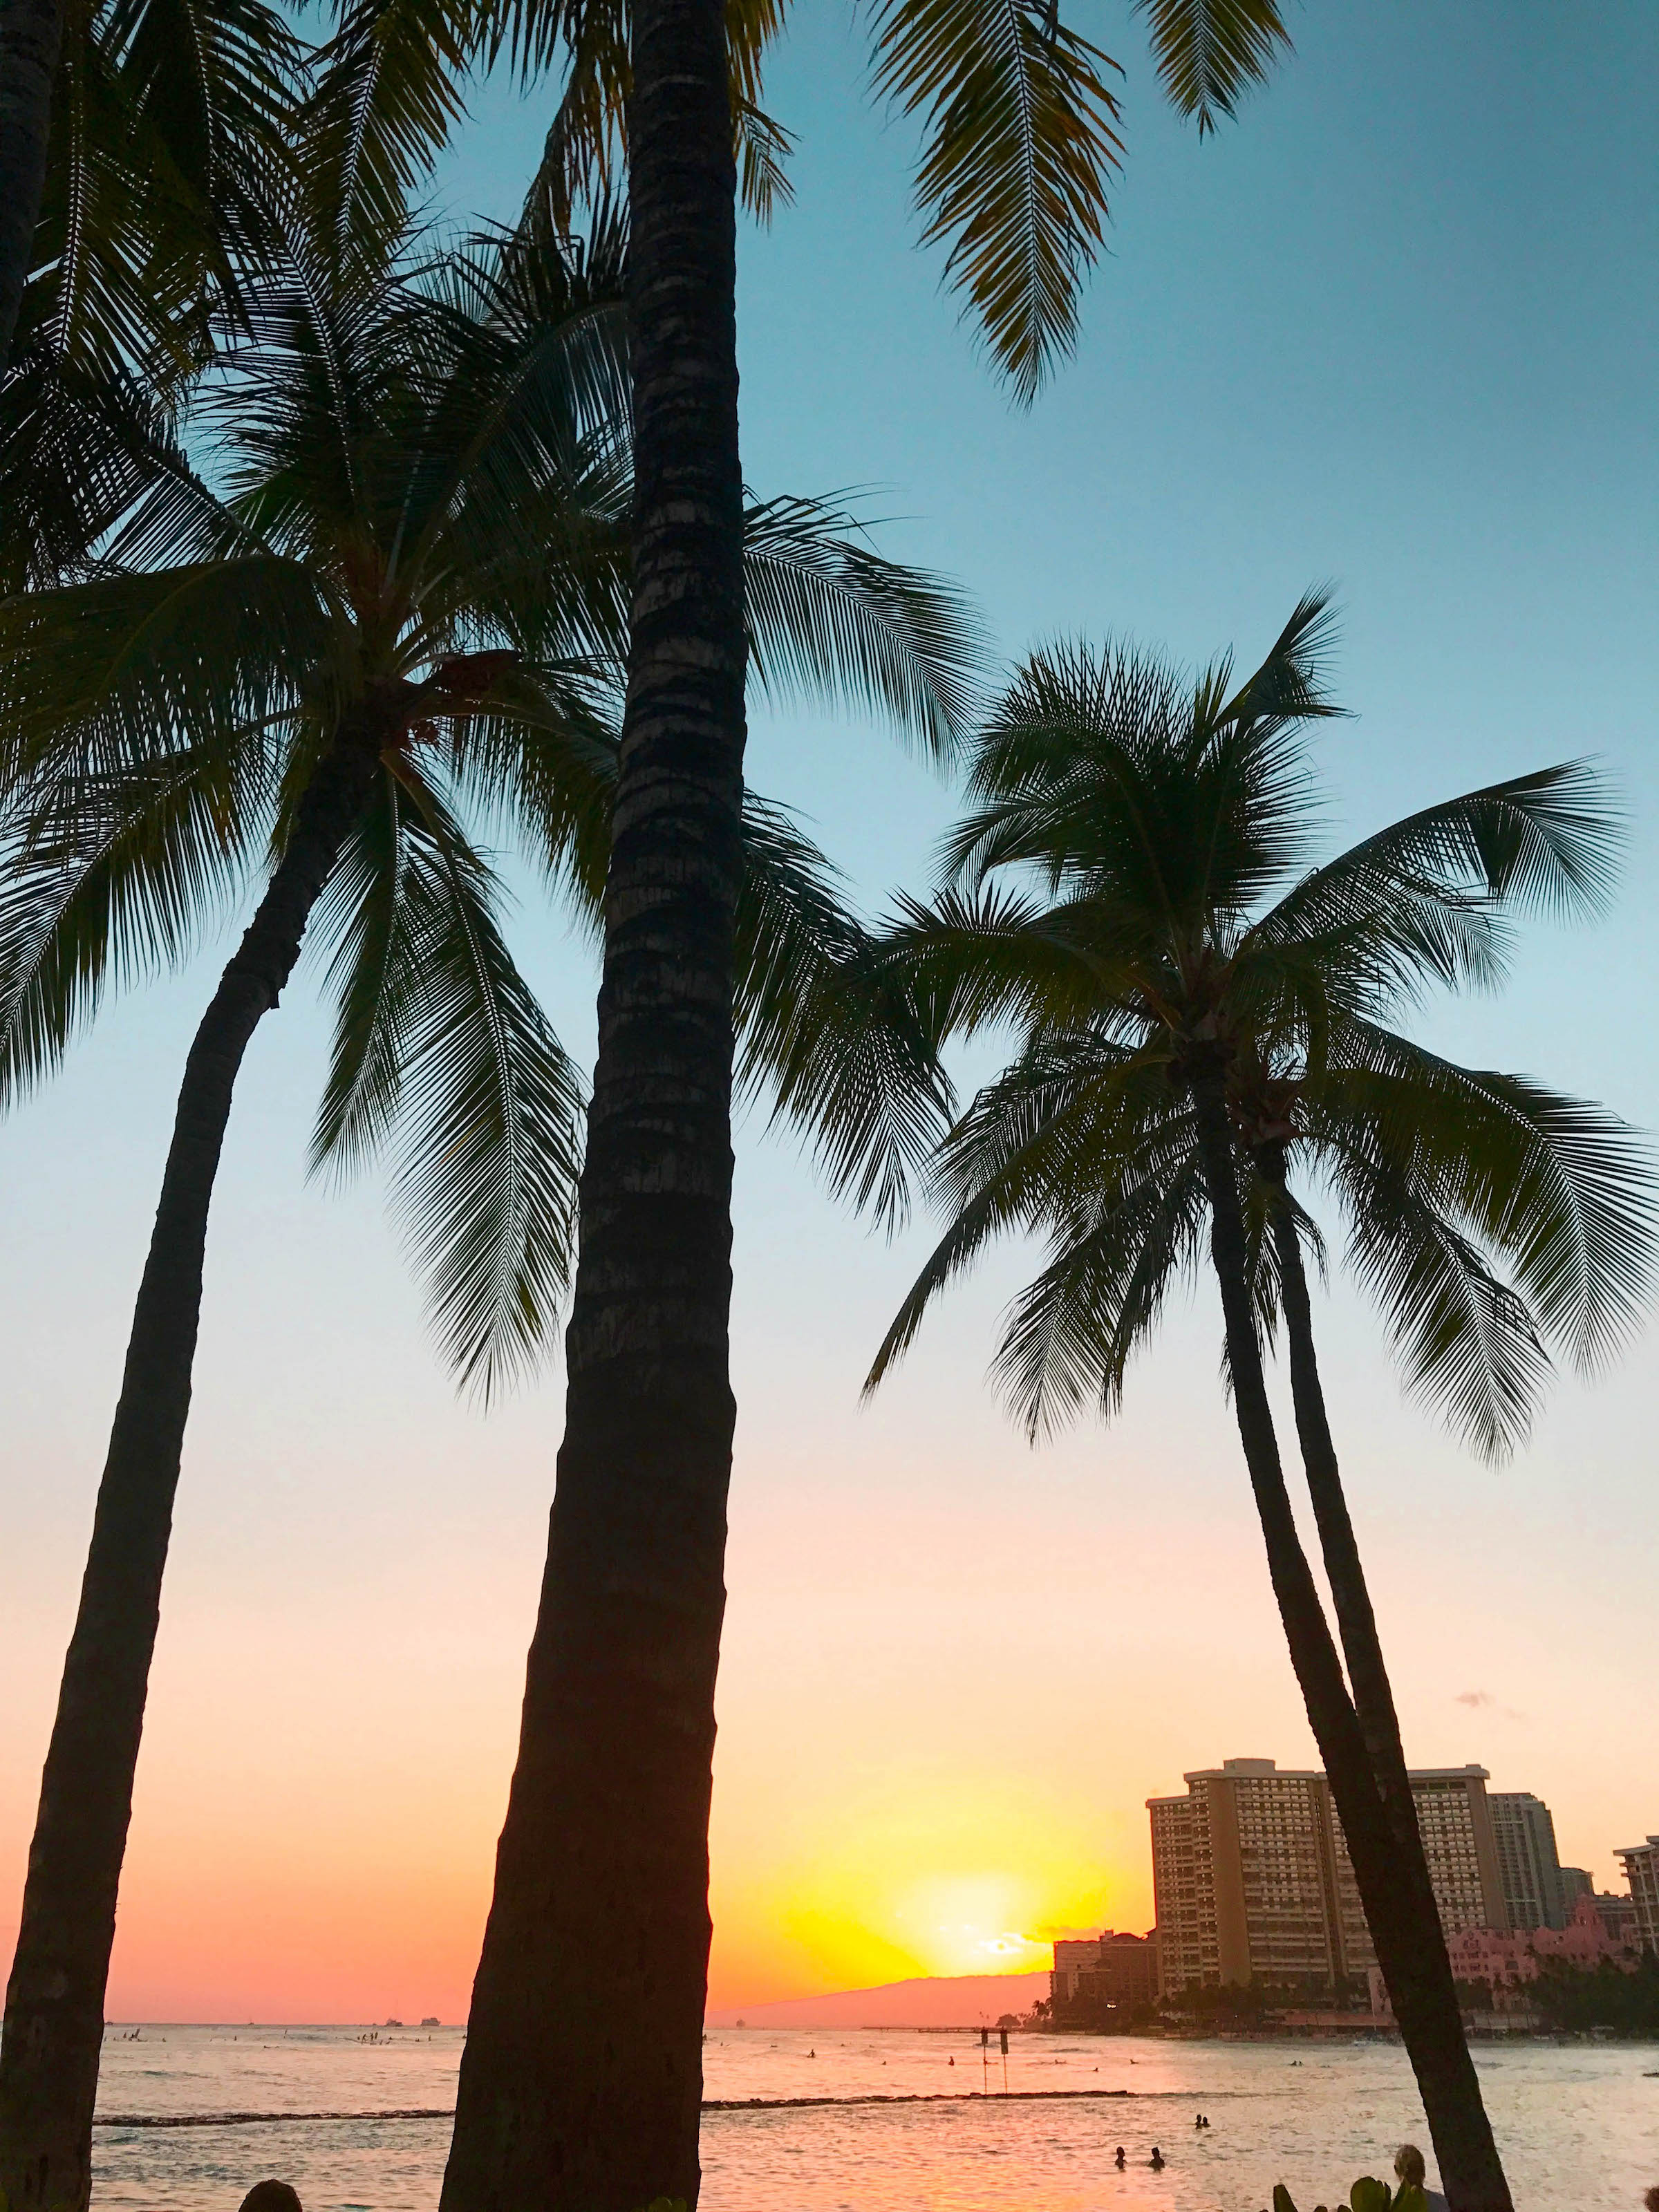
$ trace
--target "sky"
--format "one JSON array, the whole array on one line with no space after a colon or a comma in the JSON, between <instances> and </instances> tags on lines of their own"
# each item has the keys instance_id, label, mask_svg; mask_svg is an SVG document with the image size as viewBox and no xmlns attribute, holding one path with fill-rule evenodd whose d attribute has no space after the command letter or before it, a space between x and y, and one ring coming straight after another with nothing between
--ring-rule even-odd
<instances>
[{"instance_id":1,"label":"sky","mask_svg":"<svg viewBox=\"0 0 1659 2212\"><path fill-rule=\"evenodd\" d=\"M864 31L830 0L802 0L768 83L770 107L798 136L795 207L739 248L745 471L760 494L858 489L883 550L951 574L977 601L1002 660L1054 634L1129 634L1188 659L1261 655L1308 583L1332 579L1345 611L1335 678L1352 715L1318 740L1333 840L1491 776L1595 753L1629 810L1629 859L1613 910L1593 929L1528 926L1502 998L1424 1010L1419 1033L1465 1059L1526 1070L1659 1123L1650 951L1659 924L1655 285L1659 210L1648 96L1659 69L1659 19L1643 2L1309 0L1291 11L1296 58L1206 143L1160 110L1139 21L1116 0L1067 15L1124 63L1125 170L1075 359L1022 414L978 358L908 204L911 131L867 101ZM732 1362L739 1403L713 1831L713 2002L728 2005L914 1976L1037 1967L1054 1933L1151 1924L1146 1797L1231 1754L1313 1764L1218 1377L1218 1312L1201 1286L1133 1375L1123 1415L1030 1451L982 1382L999 1315L1031 1255L1003 1252L943 1305L874 1404L858 1401L870 1355L929 1243L926 1220L889 1244L830 1204L796 1149L751 1114L738 1135ZM112 2019L464 2017L510 1768L562 1412L557 1369L485 1415L452 1392L376 1183L322 1188L304 1170L327 1043L312 971L258 1033L242 1074L213 1215L200 1352L110 1989ZM1499 1470L1478 1464L1401 1395L1370 1309L1337 1276L1318 1313L1334 1419L1413 1764L1474 1761L1552 1804L1563 1856L1611 1882L1613 1848L1659 1828L1659 1705L1650 1688L1658 1539L1653 1328L1597 1380L1563 1379L1526 1449ZM113 1000L57 1079L1 1130L0 1945L9 1954L36 1788L179 1069L232 933L228 919L187 969ZM802 811L868 908L927 880L951 793L880 728L756 701L750 780ZM454 213L511 214L546 127L547 94L486 85L438 191ZM592 1057L593 956L527 897L513 939L572 1051Z\"/></svg>"}]
</instances>

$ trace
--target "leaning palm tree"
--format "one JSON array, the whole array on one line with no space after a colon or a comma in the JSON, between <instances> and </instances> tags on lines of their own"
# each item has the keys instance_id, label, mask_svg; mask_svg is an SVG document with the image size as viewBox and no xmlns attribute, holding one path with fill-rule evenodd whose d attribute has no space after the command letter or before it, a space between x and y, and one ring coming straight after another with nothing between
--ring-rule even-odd
<instances>
[{"instance_id":1,"label":"leaning palm tree","mask_svg":"<svg viewBox=\"0 0 1659 2212\"><path fill-rule=\"evenodd\" d=\"M759 114L763 58L786 17L777 0L519 0L471 13L467 24L532 64L559 55L569 64L543 177L546 220L557 229L571 185L623 125L634 242L631 367L636 460L631 648L616 840L607 893L599 1032L556 1503L519 1746L461 2072L443 2212L628 2212L662 2194L695 2203L708 1925L707 1841L734 1404L728 1366L733 962L745 720L735 261L737 200L775 201L785 136ZM874 89L923 129L916 197L991 356L1024 400L1073 343L1083 278L1099 248L1119 147L1113 61L1062 21L1056 0L880 0L871 14ZM1161 73L1176 106L1209 129L1286 44L1276 0L1146 0ZM401 106L362 100L345 115L392 112L372 150L394 167L439 112L444 46L424 27L436 12L453 43L454 12L431 0L365 0L341 29L361 44L365 83L403 86Z\"/></svg>"},{"instance_id":2,"label":"leaning palm tree","mask_svg":"<svg viewBox=\"0 0 1659 2212\"><path fill-rule=\"evenodd\" d=\"M501 241L419 269L349 245L296 208L285 254L246 286L218 378L198 396L191 422L211 483L151 426L148 483L84 580L0 603L0 1089L13 1094L46 1073L112 979L187 951L206 920L269 866L252 917L199 1027L186 1065L45 1775L0 2051L0 2193L15 2211L85 2203L106 1974L191 1384L209 1207L238 1070L254 1030L285 988L309 925L330 945L337 1037L313 1147L319 1164L349 1167L394 1140L395 1181L445 1346L460 1377L487 1393L537 1352L560 1309L572 1244L582 1087L513 963L499 924L500 884L469 821L510 827L593 922L612 837L628 601L629 458L620 228L560 247ZM750 1080L803 1125L825 1111L860 1129L857 1170L890 1181L927 1137L930 1060L902 1005L870 964L823 860L784 814L750 801L742 836ZM746 518L747 608L760 679L859 699L923 733L959 718L973 630L948 592L849 540L834 509L784 499Z\"/></svg>"},{"instance_id":3,"label":"leaning palm tree","mask_svg":"<svg viewBox=\"0 0 1659 2212\"><path fill-rule=\"evenodd\" d=\"M1451 2204L1494 2212L1510 2201L1462 2029L1384 1665L1320 1391L1304 1255L1322 1248L1295 1183L1322 1190L1346 1215L1350 1262L1378 1298L1408 1378L1489 1453L1522 1434L1555 1344L1592 1363L1616 1342L1650 1279L1655 1227L1650 1162L1614 1116L1517 1077L1461 1068L1423 1049L1395 1025L1427 984L1491 984L1503 972L1506 908L1593 906L1609 878L1611 823L1591 775L1577 763L1510 781L1423 811L1300 876L1316 814L1300 729L1331 709L1318 670L1328 617L1317 598L1303 603L1261 669L1235 691L1225 663L1192 683L1144 656L1065 648L1036 656L986 724L971 757L972 810L949 839L950 887L902 915L888 944L943 1035L1012 1019L1024 1039L1012 1066L979 1094L942 1147L933 1176L954 1218L880 1347L869 1387L901 1356L939 1291L1000 1232L1035 1233L1048 1242L1048 1263L1014 1306L994 1366L1033 1436L1092 1401L1109 1415L1172 1287L1208 1250L1223 1298L1228 1378L1290 1650L1340 1814L1373 1940L1417 2075ZM1297 1533L1263 1380L1262 1343L1285 1319L1296 1413L1348 1680Z\"/></svg>"}]
</instances>

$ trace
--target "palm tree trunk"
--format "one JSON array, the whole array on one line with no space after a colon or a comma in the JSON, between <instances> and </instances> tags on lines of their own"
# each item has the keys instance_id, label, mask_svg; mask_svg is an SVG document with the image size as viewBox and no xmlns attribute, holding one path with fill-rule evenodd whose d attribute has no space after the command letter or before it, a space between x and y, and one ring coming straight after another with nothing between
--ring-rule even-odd
<instances>
[{"instance_id":1,"label":"palm tree trunk","mask_svg":"<svg viewBox=\"0 0 1659 2212\"><path fill-rule=\"evenodd\" d=\"M1287 1204L1273 1208L1273 1224L1298 1437L1355 1705L1401 1875L1404 1904L1411 1917L1410 1952L1423 1963L1412 2000L1417 2011L1430 2007L1439 2015L1431 2043L1437 2060L1456 2045L1462 2057L1436 2085L1439 2109L1456 2113L1459 2143L1496 2170L1498 2160L1475 2070L1468 2053L1449 1956L1419 1831L1389 1675L1341 1480L1318 1369L1300 1240ZM1259 1170L1282 1201L1287 1194L1284 1146L1272 1144L1256 1151ZM1399 2017L1402 2002L1389 1985Z\"/></svg>"},{"instance_id":2,"label":"palm tree trunk","mask_svg":"<svg viewBox=\"0 0 1659 2212\"><path fill-rule=\"evenodd\" d=\"M1450 2212L1512 2212L1511 2202L1476 2087L1471 2110L1465 2078L1473 2076L1442 1941L1437 1961L1419 1944L1411 1878L1389 1826L1365 1740L1296 1526L1282 1470L1252 1313L1245 1235L1225 1101L1224 1066L1218 1055L1194 1066L1190 1081L1203 1170L1211 1206L1212 1259L1223 1302L1227 1354L1237 1419L1291 1655L1348 1847L1365 1916L1424 2101Z\"/></svg>"},{"instance_id":3,"label":"palm tree trunk","mask_svg":"<svg viewBox=\"0 0 1659 2212\"><path fill-rule=\"evenodd\" d=\"M0 2201L13 2212L83 2212L90 2191L91 2131L118 1896L191 1382L210 1204L238 1070L258 1022L275 1005L295 963L308 916L373 787L379 751L366 726L346 736L319 769L300 804L285 852L198 1028L186 1063L149 1251L141 1282L80 1600L45 1769L0 2046Z\"/></svg>"},{"instance_id":4,"label":"palm tree trunk","mask_svg":"<svg viewBox=\"0 0 1659 2212\"><path fill-rule=\"evenodd\" d=\"M463 2060L441 2212L635 2212L659 2196L695 2204L709 1922L707 1843L734 1403L728 1378L733 928L739 878L745 650L735 335L735 178L722 0L635 0L629 121L630 301L635 476L630 665L607 890L599 1049L580 1207L580 1257L567 1350L567 1412L538 1623L529 1656L521 1733Z\"/></svg>"},{"instance_id":5,"label":"palm tree trunk","mask_svg":"<svg viewBox=\"0 0 1659 2212\"><path fill-rule=\"evenodd\" d=\"M15 328L33 252L44 193L54 85L63 36L64 0L0 0L0 378L9 366Z\"/></svg>"}]
</instances>

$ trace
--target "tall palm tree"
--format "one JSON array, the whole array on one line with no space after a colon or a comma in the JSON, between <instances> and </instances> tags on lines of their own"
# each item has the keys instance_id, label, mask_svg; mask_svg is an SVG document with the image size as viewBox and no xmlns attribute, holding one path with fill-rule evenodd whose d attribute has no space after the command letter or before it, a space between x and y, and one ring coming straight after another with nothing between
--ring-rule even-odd
<instances>
[{"instance_id":1,"label":"tall palm tree","mask_svg":"<svg viewBox=\"0 0 1659 2212\"><path fill-rule=\"evenodd\" d=\"M1191 683L1146 657L1065 648L1036 656L988 720L970 759L972 809L948 841L952 884L931 906L910 905L889 941L942 1035L1012 1019L1024 1034L1017 1058L973 1103L940 1151L934 1177L954 1216L877 1355L872 1389L902 1352L941 1287L1002 1231L1045 1237L1048 1262L1013 1307L995 1370L1033 1435L1093 1401L1109 1415L1174 1283L1198 1265L1206 1237L1223 1299L1228 1377L1287 1640L1334 1796L1372 1936L1420 2086L1450 2203L1461 2212L1498 2212L1510 2200L1466 2048L1378 1638L1322 1405L1303 1255L1318 1234L1291 1184L1304 1176L1346 1212L1352 1266L1377 1297L1410 1380L1489 1452L1520 1436L1548 1367L1547 1340L1592 1361L1612 1346L1648 1286L1656 1243L1651 1162L1627 1127L1603 1111L1516 1077L1460 1068L1422 1049L1393 1025L1425 985L1493 982L1504 969L1505 908L1594 904L1609 878L1611 821L1581 763L1511 780L1423 811L1300 876L1316 814L1300 727L1332 709L1318 671L1328 618L1319 599L1304 600L1262 667L1235 691L1225 662ZM1297 1415L1348 1680L1297 1535L1263 1381L1262 1343L1284 1316Z\"/></svg>"},{"instance_id":2,"label":"tall palm tree","mask_svg":"<svg viewBox=\"0 0 1659 2212\"><path fill-rule=\"evenodd\" d=\"M13 1094L46 1073L112 977L180 953L270 856L253 915L199 1026L185 1069L45 1775L0 2051L0 2192L14 2209L85 2204L106 1975L191 1377L209 1206L241 1056L288 981L309 923L331 942L336 1042L313 1147L319 1163L352 1166L392 1137L401 1147L395 1182L445 1346L460 1376L487 1392L539 1347L561 1306L573 1236L582 1087L511 960L498 922L499 884L465 820L506 821L594 920L611 835L628 599L629 456L620 228L557 248L507 240L418 270L347 242L296 208L286 254L245 287L240 334L191 411L213 486L152 425L147 481L112 543L83 580L0 601L0 1089ZM747 1075L804 1126L822 1109L866 1130L860 1159L921 1148L928 1117L927 1048L867 962L822 860L785 816L751 801L744 833L744 939L750 1022ZM848 539L832 509L786 499L746 517L747 613L762 679L860 699L923 730L956 712L974 638L951 595ZM841 1053L828 1054L811 1029L845 1017Z\"/></svg>"},{"instance_id":3,"label":"tall palm tree","mask_svg":"<svg viewBox=\"0 0 1659 2212\"><path fill-rule=\"evenodd\" d=\"M753 128L763 52L785 19L777 0L576 0L544 12L518 5L480 15L524 59L562 51L571 64L544 174L554 220L566 192L570 149L603 143L607 118L623 121L634 248L629 299L635 468L629 674L599 1009L599 1046L580 1198L580 1254L567 1352L567 1419L518 1751L470 2019L442 2212L629 2212L661 2194L696 2203L702 2022L709 1938L707 1840L734 1403L729 1378L733 951L745 720L735 280L737 198L774 198L781 134ZM1025 400L1074 339L1081 281L1099 246L1118 147L1112 61L1061 21L1056 0L879 0L872 15L874 89L922 125L918 204L998 367ZM1286 43L1275 0L1150 0L1146 10L1169 94L1206 130ZM392 23L416 21L430 0L368 0L364 52L382 82Z\"/></svg>"}]
</instances>

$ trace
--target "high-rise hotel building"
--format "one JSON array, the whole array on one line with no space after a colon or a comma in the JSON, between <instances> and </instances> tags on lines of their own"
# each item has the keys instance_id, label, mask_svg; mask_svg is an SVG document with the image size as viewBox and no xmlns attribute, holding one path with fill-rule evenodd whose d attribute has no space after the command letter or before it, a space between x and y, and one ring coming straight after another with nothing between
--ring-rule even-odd
<instances>
[{"instance_id":1,"label":"high-rise hotel building","mask_svg":"<svg viewBox=\"0 0 1659 2212\"><path fill-rule=\"evenodd\" d=\"M1659 1835L1650 1834L1643 1844L1619 1848L1617 1854L1623 1865L1634 1911L1635 1935L1642 1948L1659 1954Z\"/></svg>"},{"instance_id":2,"label":"high-rise hotel building","mask_svg":"<svg viewBox=\"0 0 1659 2212\"><path fill-rule=\"evenodd\" d=\"M1510 1929L1516 1931L1565 1929L1569 1915L1565 1883L1550 1808L1530 1792L1493 1792L1487 1796Z\"/></svg>"},{"instance_id":3,"label":"high-rise hotel building","mask_svg":"<svg viewBox=\"0 0 1659 2212\"><path fill-rule=\"evenodd\" d=\"M1279 1770L1271 1759L1236 1759L1186 1775L1187 1795L1149 1799L1162 1985L1165 1990L1252 1981L1321 1987L1364 1973L1375 1961L1349 1857L1323 1773ZM1471 1927L1509 1925L1482 1767L1415 1771L1410 1777L1435 1894L1449 1935Z\"/></svg>"}]
</instances>

